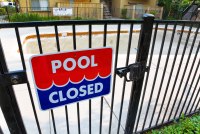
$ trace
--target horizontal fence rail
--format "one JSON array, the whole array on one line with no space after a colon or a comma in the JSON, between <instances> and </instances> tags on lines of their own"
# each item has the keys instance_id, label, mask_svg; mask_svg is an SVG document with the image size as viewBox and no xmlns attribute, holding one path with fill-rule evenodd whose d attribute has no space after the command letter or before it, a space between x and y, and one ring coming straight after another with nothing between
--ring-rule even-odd
<instances>
[{"instance_id":1,"label":"horizontal fence rail","mask_svg":"<svg viewBox=\"0 0 200 134\"><path fill-rule=\"evenodd\" d=\"M140 35L140 31L143 21L123 20L102 20L96 21L92 20L90 21L62 21L40 22L18 23L8 23L0 24L0 36L8 69L7 73L20 70L26 71L28 80L25 84L14 86L14 90L22 117L27 133L31 133L31 131L38 131L36 133L97 133L112 133L123 134L125 131L125 125L127 118L128 108L132 84L124 79L119 78L115 72L116 68L127 66L135 62ZM200 104L199 82L200 76L199 64L200 58L200 39L199 22L191 21L167 21L155 20L154 23L149 53L147 63L149 70L145 73L142 91L141 92L140 101L137 112L137 116L134 127L133 132L140 133L162 126L171 122L175 119L180 118L182 114L189 115L199 112ZM39 110L35 91L30 73L30 69L28 61L30 56L37 54L42 54L54 52L60 52L94 48L100 47L113 47L114 51L113 69L112 90L110 94L106 96L65 106L57 109L53 109L49 111L43 111ZM30 108L27 116L26 108ZM3 131L8 131L3 128L0 123ZM21 95L24 95L23 102Z\"/></svg>"}]
</instances>

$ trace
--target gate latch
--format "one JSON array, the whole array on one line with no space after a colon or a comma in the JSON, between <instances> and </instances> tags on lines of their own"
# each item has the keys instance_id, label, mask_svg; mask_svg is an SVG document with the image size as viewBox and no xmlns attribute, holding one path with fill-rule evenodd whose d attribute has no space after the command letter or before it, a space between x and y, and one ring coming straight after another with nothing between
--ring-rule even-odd
<instances>
[{"instance_id":1,"label":"gate latch","mask_svg":"<svg viewBox=\"0 0 200 134\"><path fill-rule=\"evenodd\" d=\"M126 81L129 82L135 80L139 80L144 74L146 72L150 69L149 68L148 66L147 68L143 62L138 62L134 63L129 65L130 66L118 68L114 71L116 71L116 73L120 78L125 77ZM129 78L128 80L127 75L129 72Z\"/></svg>"}]
</instances>

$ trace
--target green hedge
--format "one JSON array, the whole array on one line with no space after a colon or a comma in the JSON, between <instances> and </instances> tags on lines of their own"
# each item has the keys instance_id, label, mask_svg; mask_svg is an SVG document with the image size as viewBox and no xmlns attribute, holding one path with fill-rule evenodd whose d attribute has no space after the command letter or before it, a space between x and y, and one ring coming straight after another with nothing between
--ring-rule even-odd
<instances>
[{"instance_id":1,"label":"green hedge","mask_svg":"<svg viewBox=\"0 0 200 134\"><path fill-rule=\"evenodd\" d=\"M59 17L53 16L42 16L38 14L34 13L17 13L10 16L10 21L13 22L23 22L38 21L46 21L55 20L59 20Z\"/></svg>"},{"instance_id":2,"label":"green hedge","mask_svg":"<svg viewBox=\"0 0 200 134\"><path fill-rule=\"evenodd\" d=\"M127 19L127 9L125 8L124 7L121 11L121 16L123 19Z\"/></svg>"},{"instance_id":3,"label":"green hedge","mask_svg":"<svg viewBox=\"0 0 200 134\"><path fill-rule=\"evenodd\" d=\"M167 126L159 130L153 130L150 132L147 133L150 134L200 134L200 114L196 115L195 115L189 118L184 117L183 115L178 122L176 122L172 125Z\"/></svg>"},{"instance_id":4,"label":"green hedge","mask_svg":"<svg viewBox=\"0 0 200 134\"><path fill-rule=\"evenodd\" d=\"M8 6L6 7L2 7L6 10L8 10L6 11L10 14L16 13L16 9L17 8Z\"/></svg>"},{"instance_id":5,"label":"green hedge","mask_svg":"<svg viewBox=\"0 0 200 134\"><path fill-rule=\"evenodd\" d=\"M6 11L5 8L0 8L0 15L6 15Z\"/></svg>"}]
</instances>

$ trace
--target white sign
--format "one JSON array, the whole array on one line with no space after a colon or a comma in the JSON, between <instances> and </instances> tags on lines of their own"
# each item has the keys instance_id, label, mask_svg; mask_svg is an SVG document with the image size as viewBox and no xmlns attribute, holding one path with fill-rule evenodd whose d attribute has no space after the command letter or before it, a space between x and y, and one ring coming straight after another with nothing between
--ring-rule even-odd
<instances>
[{"instance_id":1,"label":"white sign","mask_svg":"<svg viewBox=\"0 0 200 134\"><path fill-rule=\"evenodd\" d=\"M72 8L53 8L53 15L56 16L72 16L73 13Z\"/></svg>"}]
</instances>

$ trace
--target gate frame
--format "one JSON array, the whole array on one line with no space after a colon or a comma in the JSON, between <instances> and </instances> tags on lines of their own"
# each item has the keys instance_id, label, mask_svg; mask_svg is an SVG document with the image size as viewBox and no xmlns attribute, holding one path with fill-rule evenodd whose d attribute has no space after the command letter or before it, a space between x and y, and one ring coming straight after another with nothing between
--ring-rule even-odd
<instances>
[{"instance_id":1,"label":"gate frame","mask_svg":"<svg viewBox=\"0 0 200 134\"><path fill-rule=\"evenodd\" d=\"M138 50L136 58L136 62L143 63L146 67L148 56L149 50L151 42L151 37L153 28L154 18L155 18L153 15L149 14L144 14L143 17L144 22L142 23L140 35L139 37ZM142 88L144 80L144 77L145 73L143 73L141 77L140 75L140 79L136 80L135 80L132 82L131 93L129 104L128 111L125 128L125 134L132 134L133 132L136 118L139 104Z\"/></svg>"},{"instance_id":2,"label":"gate frame","mask_svg":"<svg viewBox=\"0 0 200 134\"><path fill-rule=\"evenodd\" d=\"M9 129L10 133L14 134L18 134L21 133L26 134L26 131L22 118L14 91L12 85L24 83L26 81L27 81L26 77L26 73L23 71L13 72L9 72L7 66L6 61L3 50L2 45L0 40L0 84L0 106L4 116Z\"/></svg>"}]
</instances>

